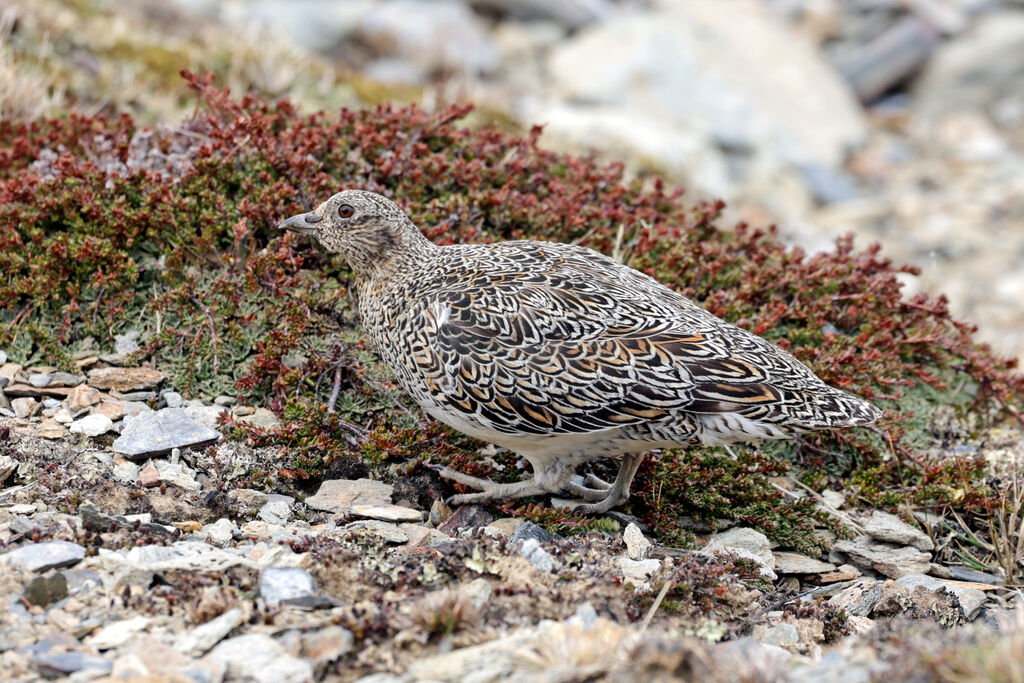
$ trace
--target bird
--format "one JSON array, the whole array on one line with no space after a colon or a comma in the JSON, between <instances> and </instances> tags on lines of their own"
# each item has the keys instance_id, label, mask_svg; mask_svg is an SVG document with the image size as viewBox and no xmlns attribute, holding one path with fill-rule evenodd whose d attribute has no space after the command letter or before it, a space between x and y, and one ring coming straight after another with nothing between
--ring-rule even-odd
<instances>
[{"instance_id":1,"label":"bird","mask_svg":"<svg viewBox=\"0 0 1024 683\"><path fill-rule=\"evenodd\" d=\"M439 474L474 491L453 496L449 504L498 503L529 496L570 495L584 500L575 510L587 514L605 513L628 500L633 480L645 452L670 447L726 446L734 442L792 438L811 431L870 425L883 413L866 400L826 384L790 353L758 336L722 320L651 277L594 250L571 244L526 240L479 244L434 245L394 201L370 191L345 189L309 212L285 219L278 228L313 237L326 251L340 254L352 271L361 323L372 346L410 397L431 417L467 435L509 449L529 461L533 476L514 483L497 483L436 464ZM579 465L607 458L620 458L619 472L613 481L575 474Z\"/></svg>"}]
</instances>

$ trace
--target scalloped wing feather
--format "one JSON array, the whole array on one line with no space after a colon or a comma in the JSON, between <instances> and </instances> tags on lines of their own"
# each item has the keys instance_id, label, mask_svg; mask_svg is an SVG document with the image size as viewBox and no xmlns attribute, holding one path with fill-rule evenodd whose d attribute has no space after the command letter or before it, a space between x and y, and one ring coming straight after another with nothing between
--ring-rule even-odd
<instances>
[{"instance_id":1,"label":"scalloped wing feather","mask_svg":"<svg viewBox=\"0 0 1024 683\"><path fill-rule=\"evenodd\" d=\"M397 366L407 369L403 382L420 403L455 412L499 433L544 435L584 433L663 426L681 418L692 434L696 414L710 441L731 437L772 438L790 433L871 421L878 413L871 405L826 385L791 355L755 335L722 321L652 279L595 252L571 245L508 241L498 245L466 245L444 248L436 272L417 283L416 302L406 314L416 316L413 339Z\"/></svg>"}]
</instances>

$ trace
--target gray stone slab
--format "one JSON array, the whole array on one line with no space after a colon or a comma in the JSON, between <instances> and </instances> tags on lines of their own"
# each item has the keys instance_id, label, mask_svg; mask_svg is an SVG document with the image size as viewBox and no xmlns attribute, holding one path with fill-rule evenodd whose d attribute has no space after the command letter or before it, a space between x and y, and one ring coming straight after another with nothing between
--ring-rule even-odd
<instances>
[{"instance_id":1,"label":"gray stone slab","mask_svg":"<svg viewBox=\"0 0 1024 683\"><path fill-rule=\"evenodd\" d=\"M123 429L121 435L113 442L113 450L133 460L169 453L172 449L207 445L216 442L220 437L220 433L214 428L197 424L181 408L166 408L161 410L138 415Z\"/></svg>"},{"instance_id":2,"label":"gray stone slab","mask_svg":"<svg viewBox=\"0 0 1024 683\"><path fill-rule=\"evenodd\" d=\"M51 541L47 542L30 544L0 555L0 561L14 562L31 571L41 572L49 569L70 566L82 560L85 556L85 550L82 546L66 541Z\"/></svg>"}]
</instances>

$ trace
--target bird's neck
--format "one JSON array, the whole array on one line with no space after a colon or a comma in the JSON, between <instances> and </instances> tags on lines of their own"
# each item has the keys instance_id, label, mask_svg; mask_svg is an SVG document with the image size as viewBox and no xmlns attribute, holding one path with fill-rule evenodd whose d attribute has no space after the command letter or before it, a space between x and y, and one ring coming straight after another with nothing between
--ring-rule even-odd
<instances>
[{"instance_id":1,"label":"bird's neck","mask_svg":"<svg viewBox=\"0 0 1024 683\"><path fill-rule=\"evenodd\" d=\"M412 223L408 223L375 232L351 247L352 251L347 259L354 272L360 279L381 281L403 279L431 260L438 247L428 240Z\"/></svg>"}]
</instances>

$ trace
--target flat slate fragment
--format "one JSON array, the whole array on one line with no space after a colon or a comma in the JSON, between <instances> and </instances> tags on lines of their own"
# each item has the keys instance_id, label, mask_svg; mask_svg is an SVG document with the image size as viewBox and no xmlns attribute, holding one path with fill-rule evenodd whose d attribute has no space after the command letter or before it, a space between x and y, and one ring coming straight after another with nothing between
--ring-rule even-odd
<instances>
[{"instance_id":1,"label":"flat slate fragment","mask_svg":"<svg viewBox=\"0 0 1024 683\"><path fill-rule=\"evenodd\" d=\"M75 564L85 558L85 547L66 541L58 540L31 544L19 547L0 556L5 561L14 562L31 571L42 572L49 569L63 567Z\"/></svg>"},{"instance_id":2,"label":"flat slate fragment","mask_svg":"<svg viewBox=\"0 0 1024 683\"><path fill-rule=\"evenodd\" d=\"M123 430L121 436L114 441L113 450L135 460L147 457L169 453L172 449L207 445L215 442L220 438L220 434L215 428L198 425L181 408L166 408L161 410L137 415Z\"/></svg>"}]
</instances>

